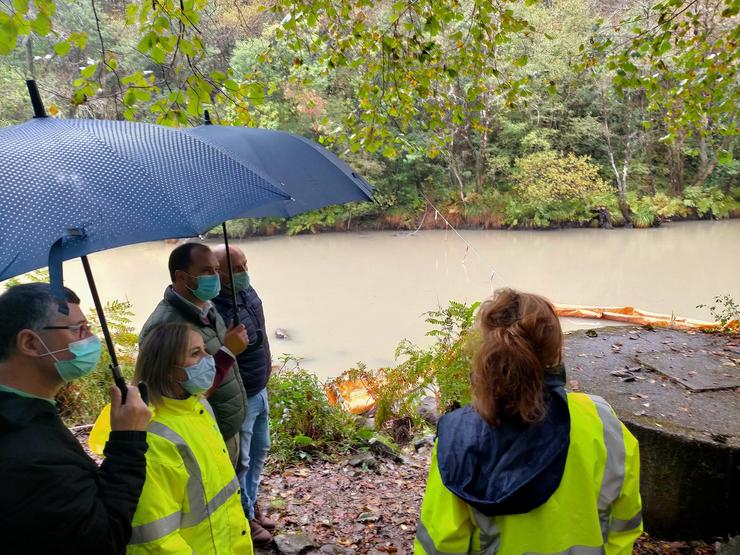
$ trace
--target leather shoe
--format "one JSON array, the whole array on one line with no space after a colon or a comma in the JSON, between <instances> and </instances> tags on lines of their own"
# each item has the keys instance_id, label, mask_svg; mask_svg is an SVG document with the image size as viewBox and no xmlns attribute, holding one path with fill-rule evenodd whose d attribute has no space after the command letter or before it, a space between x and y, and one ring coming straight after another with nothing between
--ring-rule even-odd
<instances>
[{"instance_id":1,"label":"leather shoe","mask_svg":"<svg viewBox=\"0 0 740 555\"><path fill-rule=\"evenodd\" d=\"M253 545L257 547L266 547L272 544L273 538L269 531L262 527L258 521L255 519L249 521L250 527L250 531Z\"/></svg>"},{"instance_id":2,"label":"leather shoe","mask_svg":"<svg viewBox=\"0 0 740 555\"><path fill-rule=\"evenodd\" d=\"M276 525L275 521L271 520L266 514L262 512L258 504L255 504L254 510L255 514L255 518L263 528L271 532L275 529Z\"/></svg>"}]
</instances>

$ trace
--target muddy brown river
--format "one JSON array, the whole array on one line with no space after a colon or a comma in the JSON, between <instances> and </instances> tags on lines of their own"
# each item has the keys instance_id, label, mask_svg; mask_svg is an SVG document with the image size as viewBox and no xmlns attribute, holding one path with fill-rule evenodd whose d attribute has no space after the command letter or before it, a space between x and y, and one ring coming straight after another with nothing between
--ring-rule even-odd
<instances>
[{"instance_id":1,"label":"muddy brown river","mask_svg":"<svg viewBox=\"0 0 740 555\"><path fill-rule=\"evenodd\" d=\"M290 353L303 358L303 366L323 377L334 376L360 360L372 368L393 363L395 346L404 338L427 344L422 313L455 300L471 302L485 298L497 287L508 286L543 294L556 302L592 305L629 305L657 312L709 319L708 310L695 308L718 294L729 294L740 301L740 220L676 223L649 230L475 231L426 231L413 234L397 232L335 233L289 237L260 238L234 242L246 251L252 282L263 299L273 354ZM169 280L166 265L173 244L161 242L129 246L89 256L103 300L130 299L138 328L158 302ZM92 304L79 260L65 263L65 283L79 293L87 307ZM563 319L565 329L599 325L591 320ZM285 328L290 338L281 341L273 336L275 328Z\"/></svg>"}]
</instances>

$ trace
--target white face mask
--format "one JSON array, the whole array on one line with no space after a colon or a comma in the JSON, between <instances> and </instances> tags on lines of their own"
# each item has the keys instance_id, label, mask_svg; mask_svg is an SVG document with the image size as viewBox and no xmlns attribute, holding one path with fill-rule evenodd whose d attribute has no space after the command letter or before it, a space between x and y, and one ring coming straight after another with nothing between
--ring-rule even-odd
<instances>
[{"instance_id":1,"label":"white face mask","mask_svg":"<svg viewBox=\"0 0 740 555\"><path fill-rule=\"evenodd\" d=\"M187 367L182 367L186 373L187 379L181 382L182 387L189 393L193 395L199 395L207 391L213 384L216 372L215 363L213 356L206 355L194 365Z\"/></svg>"}]
</instances>

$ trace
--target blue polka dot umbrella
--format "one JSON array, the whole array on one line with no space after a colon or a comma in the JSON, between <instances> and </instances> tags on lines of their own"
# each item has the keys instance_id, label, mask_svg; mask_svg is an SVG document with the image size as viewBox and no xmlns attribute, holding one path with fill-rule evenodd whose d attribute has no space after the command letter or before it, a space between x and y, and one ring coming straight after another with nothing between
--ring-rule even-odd
<instances>
[{"instance_id":1,"label":"blue polka dot umbrella","mask_svg":"<svg viewBox=\"0 0 740 555\"><path fill-rule=\"evenodd\" d=\"M101 120L37 118L23 124L0 129L0 281L48 265L51 246L61 240L62 259L67 260L105 249L159 239L197 236L226 220L240 217L264 204L291 199L280 188L245 164L229 156L216 148L180 131L150 124Z\"/></svg>"},{"instance_id":2,"label":"blue polka dot umbrella","mask_svg":"<svg viewBox=\"0 0 740 555\"><path fill-rule=\"evenodd\" d=\"M288 195L268 177L214 147L180 131L150 124L118 121L74 119L67 120L45 117L35 83L28 82L36 118L23 124L0 129L0 281L42 267L49 266L52 291L62 300L62 261L82 256L102 325L105 321L86 258L87 254L115 247L160 239L198 236L226 220L243 216L263 204L291 199ZM115 356L106 325L104 331L113 362Z\"/></svg>"}]
</instances>

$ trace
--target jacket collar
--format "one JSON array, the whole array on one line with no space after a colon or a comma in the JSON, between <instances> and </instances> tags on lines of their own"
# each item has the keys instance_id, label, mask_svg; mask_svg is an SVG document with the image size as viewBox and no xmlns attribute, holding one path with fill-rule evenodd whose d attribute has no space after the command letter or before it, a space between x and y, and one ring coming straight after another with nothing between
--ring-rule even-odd
<instances>
[{"instance_id":1,"label":"jacket collar","mask_svg":"<svg viewBox=\"0 0 740 555\"><path fill-rule=\"evenodd\" d=\"M176 307L181 312L186 315L192 320L201 324L207 322L211 323L215 320L212 313L216 310L210 300L207 304L207 309L205 312L201 310L195 305L191 303L175 292L171 284L165 289L164 296L165 302Z\"/></svg>"},{"instance_id":2,"label":"jacket collar","mask_svg":"<svg viewBox=\"0 0 740 555\"><path fill-rule=\"evenodd\" d=\"M189 395L186 399L175 399L162 396L161 399L161 406L155 409L155 412L160 413L164 413L183 416L195 413L200 413L204 408L198 396Z\"/></svg>"},{"instance_id":3,"label":"jacket collar","mask_svg":"<svg viewBox=\"0 0 740 555\"><path fill-rule=\"evenodd\" d=\"M0 391L0 429L6 425L10 427L21 427L29 424L31 421L40 416L57 416L57 408L47 400L23 397L16 394L3 391Z\"/></svg>"}]
</instances>

